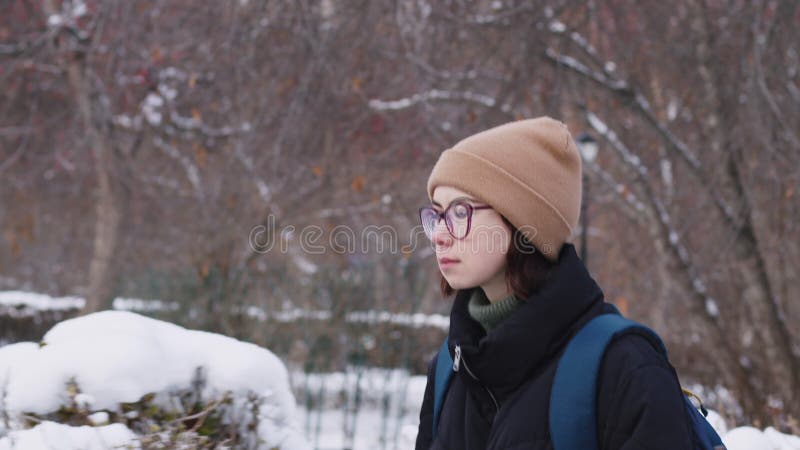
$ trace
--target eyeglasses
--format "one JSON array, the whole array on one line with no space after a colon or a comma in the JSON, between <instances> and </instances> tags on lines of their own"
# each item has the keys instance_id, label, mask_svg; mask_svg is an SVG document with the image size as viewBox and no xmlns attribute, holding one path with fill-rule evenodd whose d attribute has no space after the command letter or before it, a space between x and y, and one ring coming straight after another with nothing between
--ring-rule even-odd
<instances>
[{"instance_id":1,"label":"eyeglasses","mask_svg":"<svg viewBox=\"0 0 800 450\"><path fill-rule=\"evenodd\" d=\"M440 213L431 206L427 206L420 208L419 213L420 221L427 237L432 240L436 226L442 218L445 220L446 227L453 238L458 239L464 239L469 233L471 226L472 215L475 210L488 209L493 208L488 205L478 206L474 206L464 201L456 200L449 205L444 211Z\"/></svg>"}]
</instances>

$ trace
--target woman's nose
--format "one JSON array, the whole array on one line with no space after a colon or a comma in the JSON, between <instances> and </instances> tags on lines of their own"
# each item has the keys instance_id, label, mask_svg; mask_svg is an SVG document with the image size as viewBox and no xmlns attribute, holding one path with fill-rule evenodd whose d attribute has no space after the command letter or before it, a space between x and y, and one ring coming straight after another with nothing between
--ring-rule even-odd
<instances>
[{"instance_id":1,"label":"woman's nose","mask_svg":"<svg viewBox=\"0 0 800 450\"><path fill-rule=\"evenodd\" d=\"M452 237L449 232L446 226L444 219L439 219L434 229L433 236L432 240L436 247L446 247L450 245L452 241Z\"/></svg>"}]
</instances>

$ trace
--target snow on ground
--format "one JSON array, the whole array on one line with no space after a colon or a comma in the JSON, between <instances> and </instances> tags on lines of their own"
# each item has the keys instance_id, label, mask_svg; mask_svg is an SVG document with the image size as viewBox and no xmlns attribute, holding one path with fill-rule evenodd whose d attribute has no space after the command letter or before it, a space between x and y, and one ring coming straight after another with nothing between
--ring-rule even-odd
<instances>
[{"instance_id":1,"label":"snow on ground","mask_svg":"<svg viewBox=\"0 0 800 450\"><path fill-rule=\"evenodd\" d=\"M198 383L198 372L203 377L199 395L208 403L231 393L235 409L248 410L247 397L253 393L260 399L258 417L258 436L265 440L266 448L277 444L282 449L308 448L296 423L296 411L286 368L278 358L266 349L217 334L186 329L176 325L124 311L106 311L60 322L44 336L42 345L28 342L13 344L0 348L0 386L4 386L3 409L15 424L20 424L25 413L48 415L73 401L89 411L117 411L121 402L136 402L149 393L156 393L154 403L165 408L174 407L167 393L189 390ZM33 443L47 435L62 442L64 428L45 423L39 432L5 437L0 442L8 447L14 437ZM89 442L91 431L73 429L66 441ZM74 382L79 393L70 397L68 385ZM82 445L58 448L87 448Z\"/></svg>"},{"instance_id":2,"label":"snow on ground","mask_svg":"<svg viewBox=\"0 0 800 450\"><path fill-rule=\"evenodd\" d=\"M305 434L314 447L320 450L328 450L348 448L357 449L413 449L417 432L419 411L425 388L426 380L425 376L410 376L406 370L348 367L347 371L327 374L292 372L292 383L301 409L300 422Z\"/></svg>"},{"instance_id":3,"label":"snow on ground","mask_svg":"<svg viewBox=\"0 0 800 450\"><path fill-rule=\"evenodd\" d=\"M364 370L359 380L356 368L349 368L347 373L313 374L292 373L292 381L301 411L301 424L310 442L319 450L339 450L345 448L356 450L384 449L391 450L413 449L417 432L419 411L427 379L423 376L409 376L401 371L389 371L377 369ZM708 421L717 431L729 450L800 450L800 437L781 433L771 427L761 430L751 427L740 427L729 430L724 418L714 411L709 409ZM360 395L362 404L361 409L356 413L352 412L352 399L355 395L356 381L364 392ZM318 403L321 392L325 407L321 409L309 409L303 405L304 399L309 396ZM388 408L383 409L383 399L386 392L390 393ZM340 402L343 396L351 400ZM341 403L337 409L337 400Z\"/></svg>"},{"instance_id":4,"label":"snow on ground","mask_svg":"<svg viewBox=\"0 0 800 450\"><path fill-rule=\"evenodd\" d=\"M322 374L293 371L290 375L281 361L268 350L221 335L191 330L126 311L107 311L60 322L43 337L43 344L28 342L0 346L0 450L77 449L97 450L136 444L137 435L123 424L107 424L110 414L122 402L135 402L148 393L187 390L197 379L199 367L203 376L202 395L208 402L228 391L239 398L233 405L245 410L244 396L255 392L262 401L258 418L258 435L283 449L315 448L322 450L349 448L355 450L377 449L398 450L413 448L418 425L418 414L426 383L425 377L411 376L403 369L389 370L351 366L345 372ZM800 450L800 437L783 434L772 428L741 427L729 430L722 417L711 410L708 418L730 450ZM16 312L80 308L84 300L77 297L54 298L44 295L15 291L0 292L0 305ZM77 403L92 413L88 419L97 426L71 426L48 421L24 430L22 413L47 414L70 402ZM373 323L391 322L414 327L444 325L443 318L391 314L378 312L360 312L349 317L350 321ZM115 308L143 310L171 309L175 303L134 299L116 299ZM73 380L80 390L70 396L67 386ZM155 401L168 402L166 397L156 395ZM289 320L308 315L291 313ZM300 407L296 408L292 390Z\"/></svg>"},{"instance_id":5,"label":"snow on ground","mask_svg":"<svg viewBox=\"0 0 800 450\"><path fill-rule=\"evenodd\" d=\"M10 450L15 449L36 450L40 449L57 450L77 449L88 450L107 450L113 448L125 448L124 446L134 442L135 434L122 424L114 424L97 427L83 426L75 427L52 422L45 422L30 429L24 430L12 431L9 436L0 440L0 450Z\"/></svg>"},{"instance_id":6,"label":"snow on ground","mask_svg":"<svg viewBox=\"0 0 800 450\"><path fill-rule=\"evenodd\" d=\"M417 432L417 425L406 423L399 428L395 428L395 423L385 424L382 419L379 411L366 410L357 416L352 440L347 438L343 430L343 416L341 411L327 409L325 410L311 412L312 426L308 439L316 450L340 450L346 448L350 448L354 450L372 450L376 449L397 450L410 450L414 449ZM388 438L383 439L384 431L388 434Z\"/></svg>"},{"instance_id":7,"label":"snow on ground","mask_svg":"<svg viewBox=\"0 0 800 450\"><path fill-rule=\"evenodd\" d=\"M29 292L19 291L0 291L0 306L8 307L18 311L25 312L47 310L65 310L82 308L85 302L83 298L70 296L66 297L54 297L47 295Z\"/></svg>"},{"instance_id":8,"label":"snow on ground","mask_svg":"<svg viewBox=\"0 0 800 450\"><path fill-rule=\"evenodd\" d=\"M723 442L729 450L755 450L759 449L768 450L793 450L800 449L800 437L783 434L771 427L762 431L752 427L739 427L730 431L722 436Z\"/></svg>"}]
</instances>

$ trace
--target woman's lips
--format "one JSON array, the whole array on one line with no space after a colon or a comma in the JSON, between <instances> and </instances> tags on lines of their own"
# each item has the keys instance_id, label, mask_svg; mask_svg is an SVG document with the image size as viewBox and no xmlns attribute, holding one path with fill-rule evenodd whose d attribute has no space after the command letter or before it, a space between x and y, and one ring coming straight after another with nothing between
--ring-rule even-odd
<instances>
[{"instance_id":1,"label":"woman's lips","mask_svg":"<svg viewBox=\"0 0 800 450\"><path fill-rule=\"evenodd\" d=\"M450 267L460 262L459 260L450 258L439 258L438 260L440 268L443 268Z\"/></svg>"}]
</instances>

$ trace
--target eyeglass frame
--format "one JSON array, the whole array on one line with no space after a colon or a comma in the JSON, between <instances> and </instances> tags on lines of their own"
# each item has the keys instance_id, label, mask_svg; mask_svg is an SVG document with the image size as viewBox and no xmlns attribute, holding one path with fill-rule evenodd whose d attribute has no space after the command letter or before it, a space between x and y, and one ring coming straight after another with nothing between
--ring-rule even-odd
<instances>
[{"instance_id":1,"label":"eyeglass frame","mask_svg":"<svg viewBox=\"0 0 800 450\"><path fill-rule=\"evenodd\" d=\"M423 227L423 232L425 228L422 217L423 212L427 210L433 211L433 213L437 216L434 222L434 229L428 239L433 240L433 232L440 221L444 220L446 229L453 239L462 240L466 238L471 230L471 224L474 210L493 209L492 205L484 205L476 206L469 203L465 200L457 199L449 204L442 212L438 212L432 205L427 205L419 208L418 214L420 222ZM448 211L455 205L463 205L467 207L468 213L466 230L463 237L460 238L455 236L452 229L452 225L448 223L447 216Z\"/></svg>"}]
</instances>

